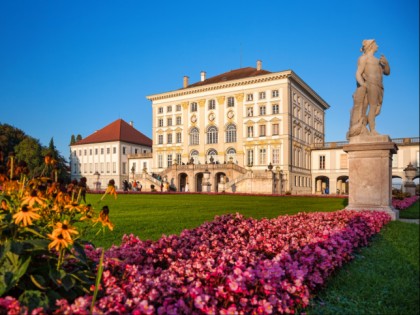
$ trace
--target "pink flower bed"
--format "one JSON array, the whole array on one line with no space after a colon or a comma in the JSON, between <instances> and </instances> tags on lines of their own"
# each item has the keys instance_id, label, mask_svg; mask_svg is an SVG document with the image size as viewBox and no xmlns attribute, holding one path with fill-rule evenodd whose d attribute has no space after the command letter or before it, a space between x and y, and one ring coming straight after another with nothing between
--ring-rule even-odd
<instances>
[{"instance_id":1,"label":"pink flower bed","mask_svg":"<svg viewBox=\"0 0 420 315\"><path fill-rule=\"evenodd\" d=\"M411 196L413 197L404 198L403 200L395 199L392 200L392 206L397 209L400 210L404 210L406 209L416 202L419 198L418 196Z\"/></svg>"},{"instance_id":2,"label":"pink flower bed","mask_svg":"<svg viewBox=\"0 0 420 315\"><path fill-rule=\"evenodd\" d=\"M124 236L122 246L109 248L105 254L101 294L95 305L94 314L263 314L292 313L307 306L310 299L335 270L351 259L355 248L367 245L369 238L380 230L391 218L387 213L369 211L357 212L344 210L331 213L313 213L258 220L244 217L238 214L216 217L214 221L206 223L195 229L182 231L181 235L164 236L156 242L143 241L132 235ZM90 314L91 295L77 298L71 305L65 300L57 300L57 314ZM0 309L19 311L17 302L9 298L0 298ZM87 254L98 262L100 251L88 247Z\"/></svg>"}]
</instances>

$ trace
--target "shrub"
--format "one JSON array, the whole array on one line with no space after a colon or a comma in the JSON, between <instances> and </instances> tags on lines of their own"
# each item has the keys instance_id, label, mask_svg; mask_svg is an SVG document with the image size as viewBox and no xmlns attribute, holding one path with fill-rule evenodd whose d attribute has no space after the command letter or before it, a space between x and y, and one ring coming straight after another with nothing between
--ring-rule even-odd
<instances>
[{"instance_id":1,"label":"shrub","mask_svg":"<svg viewBox=\"0 0 420 315\"><path fill-rule=\"evenodd\" d=\"M0 175L0 184L2 188L0 195L0 296L8 295L19 299L20 303L31 310L37 307L55 308L55 300L62 298L72 301L79 296L90 292L90 286L94 283L96 263L87 257L83 247L87 242L83 240L84 230L101 223L103 229L107 227L112 230L113 226L109 219L109 210L107 206L103 206L101 211L97 214L92 205L81 203L84 185L74 181L66 187L61 186L57 179L57 171L55 167L55 160L49 156L45 157L44 169L41 177L27 179L28 170L24 164L16 162L14 156L10 155L8 161L8 167ZM114 184L111 180L105 194L112 194L116 197Z\"/></svg>"}]
</instances>

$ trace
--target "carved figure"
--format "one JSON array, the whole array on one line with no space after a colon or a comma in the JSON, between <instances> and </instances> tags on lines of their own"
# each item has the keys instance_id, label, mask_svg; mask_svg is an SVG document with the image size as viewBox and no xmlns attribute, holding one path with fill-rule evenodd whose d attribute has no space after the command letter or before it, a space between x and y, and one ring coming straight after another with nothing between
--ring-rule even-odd
<instances>
[{"instance_id":1,"label":"carved figure","mask_svg":"<svg viewBox=\"0 0 420 315\"><path fill-rule=\"evenodd\" d=\"M379 47L374 40L363 40L361 50L364 54L359 57L356 74L357 88L353 95L353 107L351 111L350 126L347 138L359 135L379 135L375 128L375 118L380 114L383 98L383 84L382 82L383 74L390 75L390 67L387 60L383 54L379 59L374 56ZM369 130L367 127L369 124Z\"/></svg>"}]
</instances>

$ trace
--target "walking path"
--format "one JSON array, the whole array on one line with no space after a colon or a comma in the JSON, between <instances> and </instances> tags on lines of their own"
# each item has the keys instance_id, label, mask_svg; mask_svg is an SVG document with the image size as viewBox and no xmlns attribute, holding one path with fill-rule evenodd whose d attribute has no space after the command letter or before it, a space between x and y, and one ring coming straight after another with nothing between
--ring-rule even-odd
<instances>
[{"instance_id":1,"label":"walking path","mask_svg":"<svg viewBox=\"0 0 420 315\"><path fill-rule=\"evenodd\" d=\"M412 223L419 224L419 219L398 219L399 221L408 223Z\"/></svg>"}]
</instances>

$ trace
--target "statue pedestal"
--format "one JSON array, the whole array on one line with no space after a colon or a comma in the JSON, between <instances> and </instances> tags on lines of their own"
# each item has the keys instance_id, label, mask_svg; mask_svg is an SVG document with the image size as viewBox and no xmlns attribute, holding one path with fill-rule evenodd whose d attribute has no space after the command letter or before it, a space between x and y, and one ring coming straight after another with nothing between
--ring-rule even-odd
<instances>
[{"instance_id":1,"label":"statue pedestal","mask_svg":"<svg viewBox=\"0 0 420 315\"><path fill-rule=\"evenodd\" d=\"M349 171L349 203L346 209L351 210L369 210L384 211L390 214L393 220L399 219L399 211L392 207L392 154L396 153L398 149L397 145L391 141L389 137L385 135L378 135L376 136L367 135L351 137L348 145L344 146L344 151L348 153Z\"/></svg>"}]
</instances>

